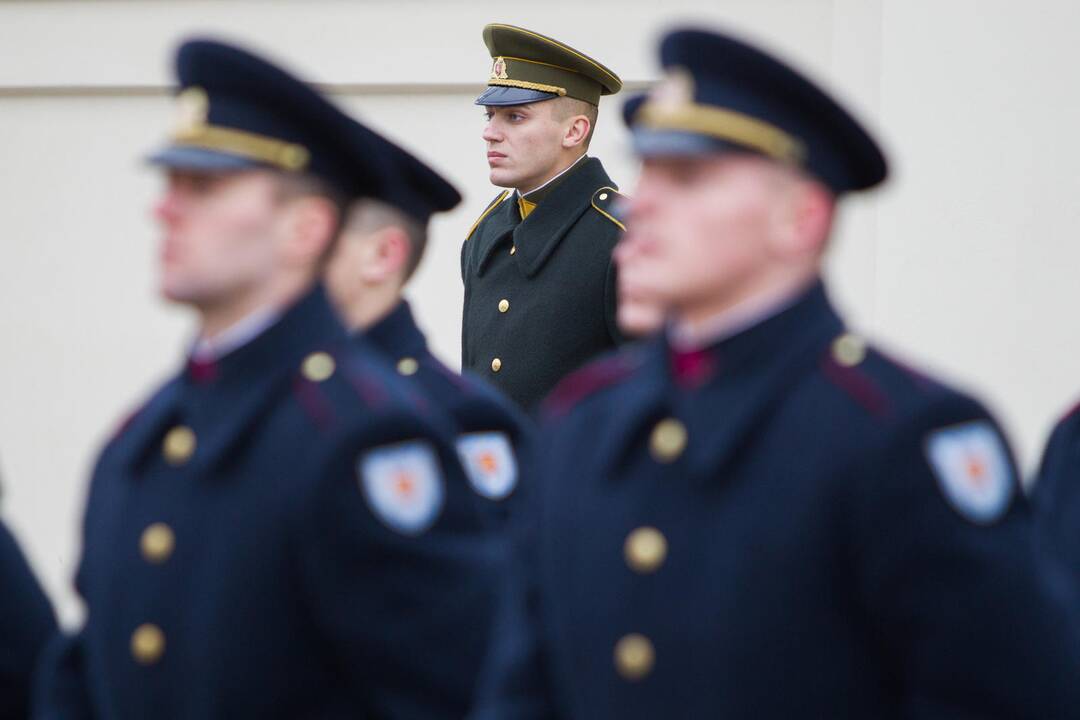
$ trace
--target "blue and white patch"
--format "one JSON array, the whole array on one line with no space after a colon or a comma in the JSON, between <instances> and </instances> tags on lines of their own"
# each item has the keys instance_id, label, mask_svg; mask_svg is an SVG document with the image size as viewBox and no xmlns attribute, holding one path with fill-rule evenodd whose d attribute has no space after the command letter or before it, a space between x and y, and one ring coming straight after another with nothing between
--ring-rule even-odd
<instances>
[{"instance_id":1,"label":"blue and white patch","mask_svg":"<svg viewBox=\"0 0 1080 720\"><path fill-rule=\"evenodd\" d=\"M949 504L966 519L978 524L990 524L998 520L1007 511L1013 497L1015 481L1011 462L1002 437L989 421L979 420L937 430L929 435L926 442L926 451L929 463Z\"/></svg>"},{"instance_id":2,"label":"blue and white patch","mask_svg":"<svg viewBox=\"0 0 1080 720\"><path fill-rule=\"evenodd\" d=\"M445 486L436 452L429 443L417 440L376 448L362 455L356 464L363 494L374 513L381 521L394 530L409 535L420 535L435 522L445 502Z\"/></svg>"},{"instance_id":3,"label":"blue and white patch","mask_svg":"<svg viewBox=\"0 0 1080 720\"><path fill-rule=\"evenodd\" d=\"M514 491L518 478L518 471L516 459L512 446L506 434L502 432L479 432L460 435L456 444L458 454L469 481L476 492L490 500L502 500Z\"/></svg>"}]
</instances>

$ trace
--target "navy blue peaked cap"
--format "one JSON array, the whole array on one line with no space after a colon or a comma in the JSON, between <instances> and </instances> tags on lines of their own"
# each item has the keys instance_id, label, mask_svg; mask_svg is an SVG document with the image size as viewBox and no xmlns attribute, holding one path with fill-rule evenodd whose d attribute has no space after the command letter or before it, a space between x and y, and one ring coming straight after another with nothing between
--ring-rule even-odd
<instances>
[{"instance_id":1,"label":"navy blue peaked cap","mask_svg":"<svg viewBox=\"0 0 1080 720\"><path fill-rule=\"evenodd\" d=\"M211 171L223 171L259 167L311 174L326 181L351 198L376 194L385 177L388 159L379 146L377 134L352 119L317 90L271 62L235 46L211 40L197 39L182 43L175 58L178 81L177 120L168 144L149 158L151 162L170 167Z\"/></svg>"},{"instance_id":2,"label":"navy blue peaked cap","mask_svg":"<svg viewBox=\"0 0 1080 720\"><path fill-rule=\"evenodd\" d=\"M378 135L379 150L387 157L390 175L373 195L378 199L395 207L407 215L422 223L427 223L433 213L447 211L458 205L463 198L454 186L429 166L401 147ZM361 143L356 150L363 153L365 149Z\"/></svg>"},{"instance_id":3,"label":"navy blue peaked cap","mask_svg":"<svg viewBox=\"0 0 1080 720\"><path fill-rule=\"evenodd\" d=\"M624 119L632 130L635 148L641 156L698 154L733 150L753 152L800 167L826 184L835 194L869 188L882 182L887 174L887 161L875 140L838 102L800 73L765 52L726 35L692 29L680 29L666 35L660 45L660 59L667 77L646 96L629 99L624 108Z\"/></svg>"}]
</instances>

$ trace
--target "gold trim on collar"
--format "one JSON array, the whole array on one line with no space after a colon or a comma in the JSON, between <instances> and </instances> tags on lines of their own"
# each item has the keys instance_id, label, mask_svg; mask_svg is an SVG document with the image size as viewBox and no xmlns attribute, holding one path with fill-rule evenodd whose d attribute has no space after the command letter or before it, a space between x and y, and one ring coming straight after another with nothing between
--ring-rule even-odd
<instances>
[{"instance_id":1,"label":"gold trim on collar","mask_svg":"<svg viewBox=\"0 0 1080 720\"><path fill-rule=\"evenodd\" d=\"M310 152L303 146L256 134L225 127L203 124L197 124L183 129L173 135L173 141L179 145L196 147L234 154L261 162L289 171L299 171L305 169L310 160Z\"/></svg>"},{"instance_id":2,"label":"gold trim on collar","mask_svg":"<svg viewBox=\"0 0 1080 720\"><path fill-rule=\"evenodd\" d=\"M533 211L537 207L537 203L532 202L519 195L517 199L519 213L522 220L525 220Z\"/></svg>"},{"instance_id":3,"label":"gold trim on collar","mask_svg":"<svg viewBox=\"0 0 1080 720\"><path fill-rule=\"evenodd\" d=\"M802 142L774 125L745 114L723 108L693 103L686 103L673 106L647 101L638 112L635 120L646 128L693 132L708 135L749 147L777 160L799 164L805 159L806 151Z\"/></svg>"},{"instance_id":4,"label":"gold trim on collar","mask_svg":"<svg viewBox=\"0 0 1080 720\"><path fill-rule=\"evenodd\" d=\"M514 87L556 94L564 97L567 93L566 89L561 87L539 83L515 80L489 79L488 86L503 86Z\"/></svg>"}]
</instances>

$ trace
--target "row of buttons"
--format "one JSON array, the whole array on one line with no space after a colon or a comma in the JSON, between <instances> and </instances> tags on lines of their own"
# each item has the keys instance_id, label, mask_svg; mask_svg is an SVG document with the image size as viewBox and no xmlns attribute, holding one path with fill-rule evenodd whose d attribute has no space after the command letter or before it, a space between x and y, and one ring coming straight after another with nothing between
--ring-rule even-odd
<instances>
[{"instance_id":1,"label":"row of buttons","mask_svg":"<svg viewBox=\"0 0 1080 720\"><path fill-rule=\"evenodd\" d=\"M641 526L629 533L623 547L625 561L630 569L639 574L653 574L665 563L668 552L668 541L660 530L651 526ZM656 656L652 641L641 633L630 633L619 639L614 648L614 664L619 674L628 681L638 681L649 675L654 667ZM687 445L688 435L685 425L677 419L669 417L658 422L654 427L649 440L650 451L655 461L669 465L682 455Z\"/></svg>"}]
</instances>

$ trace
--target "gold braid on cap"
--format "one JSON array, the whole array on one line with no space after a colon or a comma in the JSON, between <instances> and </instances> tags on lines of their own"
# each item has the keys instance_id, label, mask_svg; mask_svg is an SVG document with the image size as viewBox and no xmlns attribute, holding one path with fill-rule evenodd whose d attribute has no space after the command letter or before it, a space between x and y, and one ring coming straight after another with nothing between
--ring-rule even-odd
<instances>
[{"instance_id":1,"label":"gold braid on cap","mask_svg":"<svg viewBox=\"0 0 1080 720\"><path fill-rule=\"evenodd\" d=\"M567 93L566 89L561 87L539 83L524 81L505 79L490 79L487 84L491 86L503 86L520 88L556 94L564 97Z\"/></svg>"}]
</instances>

